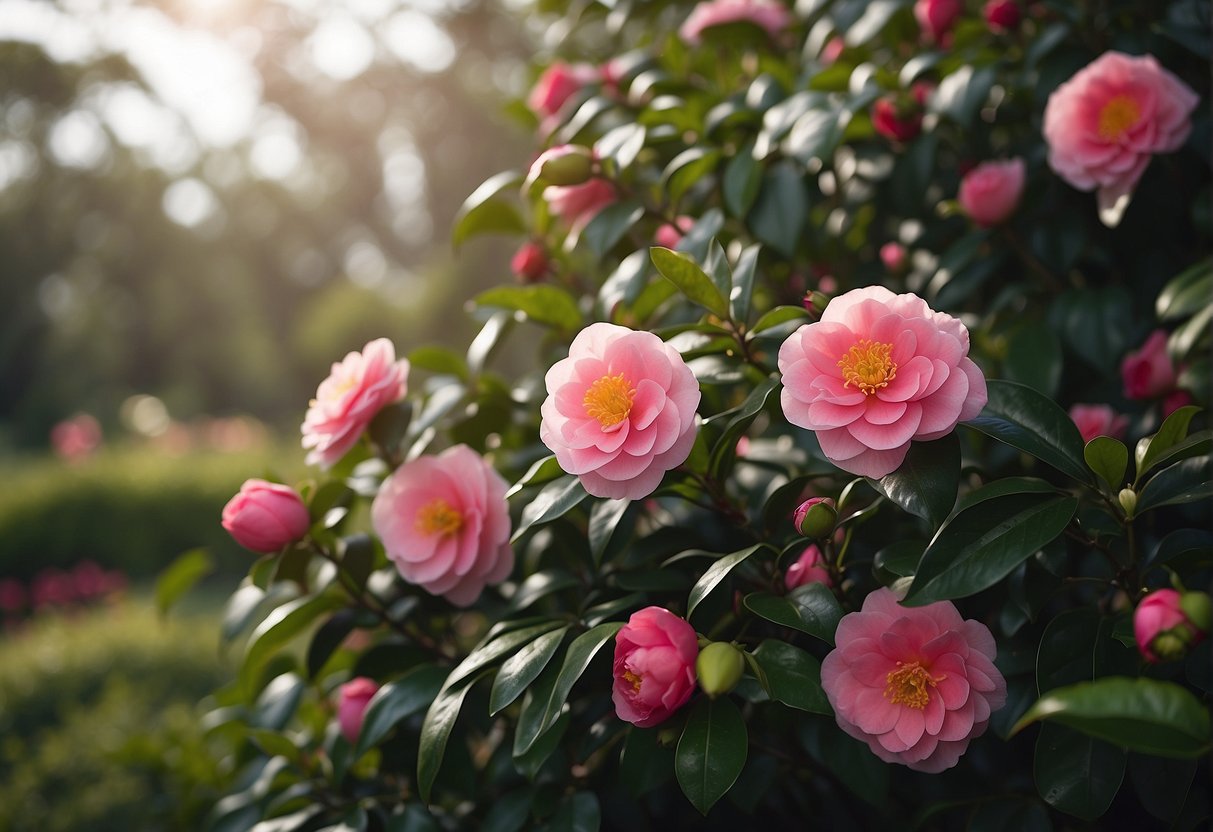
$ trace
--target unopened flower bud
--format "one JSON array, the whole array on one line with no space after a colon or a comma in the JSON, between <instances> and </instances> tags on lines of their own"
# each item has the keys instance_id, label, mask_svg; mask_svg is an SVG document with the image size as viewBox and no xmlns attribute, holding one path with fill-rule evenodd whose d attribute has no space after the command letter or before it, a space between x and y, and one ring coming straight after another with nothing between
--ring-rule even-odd
<instances>
[{"instance_id":1,"label":"unopened flower bud","mask_svg":"<svg viewBox=\"0 0 1213 832\"><path fill-rule=\"evenodd\" d=\"M1136 608L1133 621L1135 638L1140 652L1147 661L1154 663L1182 658L1190 648L1203 640L1208 634L1213 613L1209 596L1199 592L1182 593L1170 588L1154 591L1145 597ZM1189 617L1189 607L1195 617Z\"/></svg>"},{"instance_id":2,"label":"unopened flower bud","mask_svg":"<svg viewBox=\"0 0 1213 832\"><path fill-rule=\"evenodd\" d=\"M1206 633L1213 629L1213 601L1207 593L1194 591L1182 593L1179 602L1180 610L1192 625L1200 631Z\"/></svg>"},{"instance_id":3,"label":"unopened flower bud","mask_svg":"<svg viewBox=\"0 0 1213 832\"><path fill-rule=\"evenodd\" d=\"M806 294L803 300L803 304L806 310L816 319L820 319L824 312L830 300L829 296L819 291L814 290Z\"/></svg>"},{"instance_id":4,"label":"unopened flower bud","mask_svg":"<svg viewBox=\"0 0 1213 832\"><path fill-rule=\"evenodd\" d=\"M700 688L712 698L730 692L741 679L744 670L745 660L738 649L726 642L714 642L709 644L700 651L696 661L696 671Z\"/></svg>"},{"instance_id":5,"label":"unopened flower bud","mask_svg":"<svg viewBox=\"0 0 1213 832\"><path fill-rule=\"evenodd\" d=\"M594 172L595 160L592 150L586 147L574 145L561 145L547 149L532 163L523 189L528 191L535 182L541 182L545 185L567 186L583 184L589 180Z\"/></svg>"},{"instance_id":6,"label":"unopened flower bud","mask_svg":"<svg viewBox=\"0 0 1213 832\"><path fill-rule=\"evenodd\" d=\"M1118 499L1121 506L1125 512L1127 519L1133 519L1137 505L1137 494L1132 488L1126 487L1119 492Z\"/></svg>"},{"instance_id":7,"label":"unopened flower bud","mask_svg":"<svg viewBox=\"0 0 1213 832\"><path fill-rule=\"evenodd\" d=\"M794 516L794 523L797 530L800 534L813 539L820 539L828 536L833 532L837 519L837 511L835 501L827 497L813 497L802 503L796 510Z\"/></svg>"}]
</instances>

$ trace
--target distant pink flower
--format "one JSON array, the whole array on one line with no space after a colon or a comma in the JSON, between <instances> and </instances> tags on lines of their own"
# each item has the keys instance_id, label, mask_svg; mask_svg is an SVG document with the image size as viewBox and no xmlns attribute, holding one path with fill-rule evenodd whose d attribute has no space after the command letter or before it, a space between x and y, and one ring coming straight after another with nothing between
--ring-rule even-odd
<instances>
[{"instance_id":1,"label":"distant pink flower","mask_svg":"<svg viewBox=\"0 0 1213 832\"><path fill-rule=\"evenodd\" d=\"M1022 14L1020 6L1017 0L988 0L984 7L983 12L986 22L991 31L1000 34L1008 32L1018 27Z\"/></svg>"},{"instance_id":2,"label":"distant pink flower","mask_svg":"<svg viewBox=\"0 0 1213 832\"><path fill-rule=\"evenodd\" d=\"M533 241L528 241L517 250L511 259L511 270L515 276L524 282L531 283L538 281L547 273L549 266L549 261L546 253L542 245Z\"/></svg>"},{"instance_id":3,"label":"distant pink flower","mask_svg":"<svg viewBox=\"0 0 1213 832\"><path fill-rule=\"evenodd\" d=\"M1121 369L1124 392L1128 398L1142 400L1157 398L1165 395L1175 389L1177 378L1177 371L1167 351L1167 332L1155 329L1137 351L1131 352L1122 360Z\"/></svg>"},{"instance_id":4,"label":"distant pink flower","mask_svg":"<svg viewBox=\"0 0 1213 832\"><path fill-rule=\"evenodd\" d=\"M342 734L351 745L355 745L360 734L365 714L370 701L380 686L373 680L366 677L356 677L341 686L339 694L338 721Z\"/></svg>"},{"instance_id":5,"label":"distant pink flower","mask_svg":"<svg viewBox=\"0 0 1213 832\"><path fill-rule=\"evenodd\" d=\"M1089 442L1097 436L1106 436L1120 440L1125 436L1128 425L1128 417L1118 413L1108 404L1074 404L1069 411L1069 416L1078 428L1084 442Z\"/></svg>"},{"instance_id":6,"label":"distant pink flower","mask_svg":"<svg viewBox=\"0 0 1213 832\"><path fill-rule=\"evenodd\" d=\"M977 225L988 228L1002 223L1012 215L1018 206L1024 187L1026 170L1023 158L1016 157L1005 161L990 161L980 164L964 175L959 188L958 199L962 209Z\"/></svg>"},{"instance_id":7,"label":"distant pink flower","mask_svg":"<svg viewBox=\"0 0 1213 832\"><path fill-rule=\"evenodd\" d=\"M879 134L897 142L907 142L916 137L921 131L923 115L921 106L916 102L901 95L887 95L876 100L873 105L871 115L874 128Z\"/></svg>"},{"instance_id":8,"label":"distant pink flower","mask_svg":"<svg viewBox=\"0 0 1213 832\"><path fill-rule=\"evenodd\" d=\"M654 726L666 720L689 699L695 688L695 663L699 652L696 633L688 622L661 607L651 606L635 612L617 634L614 653L612 698L619 718L643 728Z\"/></svg>"},{"instance_id":9,"label":"distant pink flower","mask_svg":"<svg viewBox=\"0 0 1213 832\"><path fill-rule=\"evenodd\" d=\"M837 723L848 734L867 743L874 754L886 762L903 764L917 771L937 773L955 766L972 739L984 734L991 714L1006 703L1006 682L994 663L996 644L988 628L980 622L962 619L955 606L946 600L921 607L901 607L892 591L881 587L867 596L861 610L842 617L835 635L837 647L823 661L821 670L822 686L835 712Z\"/></svg>"},{"instance_id":10,"label":"distant pink flower","mask_svg":"<svg viewBox=\"0 0 1213 832\"><path fill-rule=\"evenodd\" d=\"M1138 648L1143 657L1152 664L1181 657L1192 646L1200 642L1207 636L1207 632L1189 618L1183 608L1183 596L1177 590L1166 588L1151 592L1140 602L1134 612L1134 632ZM1207 596L1203 596L1206 602L1203 606L1207 609ZM1189 593L1194 597L1203 593ZM1202 623L1207 627L1207 621Z\"/></svg>"},{"instance_id":11,"label":"distant pink flower","mask_svg":"<svg viewBox=\"0 0 1213 832\"><path fill-rule=\"evenodd\" d=\"M70 462L79 462L92 454L100 447L102 440L102 433L100 425L94 416L86 413L79 413L58 423L52 428L50 437L52 446L57 455Z\"/></svg>"},{"instance_id":12,"label":"distant pink flower","mask_svg":"<svg viewBox=\"0 0 1213 832\"><path fill-rule=\"evenodd\" d=\"M229 500L222 511L222 525L241 546L259 553L273 553L305 536L310 526L309 512L298 493L288 486L254 478L244 482L238 493Z\"/></svg>"},{"instance_id":13,"label":"distant pink flower","mask_svg":"<svg viewBox=\"0 0 1213 832\"><path fill-rule=\"evenodd\" d=\"M948 435L960 421L976 417L987 400L985 376L968 356L969 333L960 321L947 314L931 310L924 300L912 294L896 295L884 287L874 286L850 291L830 301L820 321L802 326L782 344L778 359L783 385L781 400L784 416L794 425L815 431L824 455L839 468L861 476L880 477L899 468L913 440L928 441Z\"/></svg>"},{"instance_id":14,"label":"distant pink flower","mask_svg":"<svg viewBox=\"0 0 1213 832\"><path fill-rule=\"evenodd\" d=\"M929 41L936 43L944 43L963 11L963 5L962 0L916 0L913 10L916 20Z\"/></svg>"},{"instance_id":15,"label":"distant pink flower","mask_svg":"<svg viewBox=\"0 0 1213 832\"><path fill-rule=\"evenodd\" d=\"M1165 396L1162 403L1162 415L1165 418L1178 409L1193 403L1193 398L1190 393L1184 390L1175 390Z\"/></svg>"},{"instance_id":16,"label":"distant pink flower","mask_svg":"<svg viewBox=\"0 0 1213 832\"><path fill-rule=\"evenodd\" d=\"M687 44L698 45L701 41L703 32L709 28L729 23L748 22L764 30L770 37L774 37L787 28L791 21L790 14L785 6L773 0L706 0L697 5L679 29L679 35Z\"/></svg>"},{"instance_id":17,"label":"distant pink flower","mask_svg":"<svg viewBox=\"0 0 1213 832\"><path fill-rule=\"evenodd\" d=\"M845 41L841 36L834 36L828 40L822 49L818 57L819 62L824 66L830 66L835 63L845 50L846 46Z\"/></svg>"},{"instance_id":18,"label":"distant pink flower","mask_svg":"<svg viewBox=\"0 0 1213 832\"><path fill-rule=\"evenodd\" d=\"M20 581L11 579L0 579L0 611L9 614L14 614L21 611L26 605L26 590Z\"/></svg>"},{"instance_id":19,"label":"distant pink flower","mask_svg":"<svg viewBox=\"0 0 1213 832\"><path fill-rule=\"evenodd\" d=\"M695 218L690 216L677 216L673 223L667 223L660 226L655 233L654 240L657 245L674 250L684 236L695 225Z\"/></svg>"},{"instance_id":20,"label":"distant pink flower","mask_svg":"<svg viewBox=\"0 0 1213 832\"><path fill-rule=\"evenodd\" d=\"M891 241L884 244L881 248L879 253L882 262L886 269L893 273L900 273L905 266L907 254L905 248L899 243Z\"/></svg>"},{"instance_id":21,"label":"distant pink flower","mask_svg":"<svg viewBox=\"0 0 1213 832\"><path fill-rule=\"evenodd\" d=\"M1049 147L1049 165L1070 184L1081 191L1096 189L1101 212L1115 212L1124 206L1153 155L1178 150L1191 131L1191 114L1199 102L1199 96L1149 55L1135 57L1110 50L1053 91L1045 107L1043 132Z\"/></svg>"},{"instance_id":22,"label":"distant pink flower","mask_svg":"<svg viewBox=\"0 0 1213 832\"><path fill-rule=\"evenodd\" d=\"M542 118L555 116L570 98L588 84L596 82L600 76L599 70L590 64L555 62L544 70L537 80L527 99L528 106L534 113Z\"/></svg>"},{"instance_id":23,"label":"distant pink flower","mask_svg":"<svg viewBox=\"0 0 1213 832\"><path fill-rule=\"evenodd\" d=\"M48 606L66 606L74 603L77 599L75 592L75 585L69 575L61 570L53 568L48 568L40 571L31 581L30 594L31 605L37 609L42 609Z\"/></svg>"},{"instance_id":24,"label":"distant pink flower","mask_svg":"<svg viewBox=\"0 0 1213 832\"><path fill-rule=\"evenodd\" d=\"M599 497L639 499L655 491L665 472L683 463L689 455L696 433L695 413L701 398L698 383L678 352L651 332L641 332L599 321L582 330L571 344L568 357L556 363L545 376L548 395L541 407L540 439L552 450L564 471L578 476L587 492Z\"/></svg>"},{"instance_id":25,"label":"distant pink flower","mask_svg":"<svg viewBox=\"0 0 1213 832\"><path fill-rule=\"evenodd\" d=\"M394 344L385 337L369 342L362 352L349 352L340 363L334 363L329 376L320 384L315 397L310 403L302 428L302 447L310 450L306 459L307 465L317 464L327 469L337 462L355 445L374 416L386 406L404 397L409 366L406 359L396 360Z\"/></svg>"},{"instance_id":26,"label":"distant pink flower","mask_svg":"<svg viewBox=\"0 0 1213 832\"><path fill-rule=\"evenodd\" d=\"M502 582L513 568L514 556L509 540L511 525L506 497L507 482L478 454L466 445L456 445L435 456L423 456L403 464L384 481L371 507L372 525L402 577L432 594L443 596L458 607L473 604L486 585Z\"/></svg>"},{"instance_id":27,"label":"distant pink flower","mask_svg":"<svg viewBox=\"0 0 1213 832\"><path fill-rule=\"evenodd\" d=\"M828 570L824 564L824 560L821 550L814 544L810 544L801 554L796 561L787 568L784 575L784 582L787 590L812 583L821 583L828 587L833 585L833 581Z\"/></svg>"},{"instance_id":28,"label":"distant pink flower","mask_svg":"<svg viewBox=\"0 0 1213 832\"><path fill-rule=\"evenodd\" d=\"M574 229L584 228L600 211L617 200L616 192L609 182L600 178L593 178L585 183L567 186L549 186L544 189L543 196L552 215L561 219Z\"/></svg>"}]
</instances>

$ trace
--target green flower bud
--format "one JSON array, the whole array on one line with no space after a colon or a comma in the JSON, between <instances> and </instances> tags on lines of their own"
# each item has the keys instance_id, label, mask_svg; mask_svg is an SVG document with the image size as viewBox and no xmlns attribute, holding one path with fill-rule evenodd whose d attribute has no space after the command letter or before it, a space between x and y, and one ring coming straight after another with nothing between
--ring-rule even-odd
<instances>
[{"instance_id":1,"label":"green flower bud","mask_svg":"<svg viewBox=\"0 0 1213 832\"><path fill-rule=\"evenodd\" d=\"M731 691L740 680L744 670L745 662L741 652L731 644L723 642L713 642L700 651L696 663L696 670L700 688L712 698Z\"/></svg>"},{"instance_id":2,"label":"green flower bud","mask_svg":"<svg viewBox=\"0 0 1213 832\"><path fill-rule=\"evenodd\" d=\"M1197 630L1207 634L1213 626L1213 601L1207 593L1193 591L1184 593L1180 597L1179 606L1184 615Z\"/></svg>"},{"instance_id":3,"label":"green flower bud","mask_svg":"<svg viewBox=\"0 0 1213 832\"><path fill-rule=\"evenodd\" d=\"M801 504L797 509L794 515L794 522L797 529L802 535L814 539L820 539L829 536L834 530L837 519L837 512L834 500L830 498L813 497Z\"/></svg>"},{"instance_id":4,"label":"green flower bud","mask_svg":"<svg viewBox=\"0 0 1213 832\"><path fill-rule=\"evenodd\" d=\"M1131 488L1126 487L1119 492L1118 498L1121 506L1125 512L1127 519L1133 519L1137 505L1137 493Z\"/></svg>"},{"instance_id":5,"label":"green flower bud","mask_svg":"<svg viewBox=\"0 0 1213 832\"><path fill-rule=\"evenodd\" d=\"M578 185L587 182L593 174L595 165L593 151L586 147L575 145L561 145L546 150L531 165L524 187L527 191L535 184L562 186Z\"/></svg>"}]
</instances>

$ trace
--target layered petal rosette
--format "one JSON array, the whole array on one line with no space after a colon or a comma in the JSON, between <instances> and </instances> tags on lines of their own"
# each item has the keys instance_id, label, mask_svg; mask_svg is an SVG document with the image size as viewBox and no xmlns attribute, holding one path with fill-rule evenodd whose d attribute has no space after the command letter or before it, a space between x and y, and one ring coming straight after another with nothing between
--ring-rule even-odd
<instances>
[{"instance_id":1,"label":"layered petal rosette","mask_svg":"<svg viewBox=\"0 0 1213 832\"><path fill-rule=\"evenodd\" d=\"M1006 703L1006 682L994 663L996 645L988 627L974 620L964 620L951 602L944 601L917 608L901 607L892 591L883 587L868 595L861 610L842 617L835 635L837 647L823 661L821 670L822 686L834 710L840 728L865 743L885 762L900 763L920 772L937 773L954 766L973 739L985 732L991 714Z\"/></svg>"},{"instance_id":2,"label":"layered petal rosette","mask_svg":"<svg viewBox=\"0 0 1213 832\"><path fill-rule=\"evenodd\" d=\"M540 436L566 472L579 476L586 491L598 497L638 499L655 491L665 472L687 460L696 434L695 414L700 398L698 383L678 352L652 333L634 331L618 325L600 322L591 325L578 334L570 346L569 356L555 364L545 376L548 395L541 408Z\"/></svg>"},{"instance_id":3,"label":"layered petal rosette","mask_svg":"<svg viewBox=\"0 0 1213 832\"><path fill-rule=\"evenodd\" d=\"M404 397L407 391L408 362L404 359L397 360L393 343L384 337L369 342L361 352L349 352L341 362L332 364L330 375L320 384L315 397L310 403L302 428L302 447L310 450L306 459L307 465L318 464L327 470L354 446L369 423L382 408Z\"/></svg>"},{"instance_id":4,"label":"layered petal rosette","mask_svg":"<svg viewBox=\"0 0 1213 832\"><path fill-rule=\"evenodd\" d=\"M461 607L475 601L485 586L503 581L513 568L514 556L509 540L511 525L506 498L507 483L480 455L465 445L456 445L435 456L420 457L401 466L385 480L373 502L371 512L372 526L403 578Z\"/></svg>"},{"instance_id":5,"label":"layered petal rosette","mask_svg":"<svg viewBox=\"0 0 1213 832\"><path fill-rule=\"evenodd\" d=\"M660 607L650 606L634 613L616 636L613 670L612 697L618 717L641 727L650 727L664 721L686 702L694 691L696 679L695 666L699 651L696 633L687 621Z\"/></svg>"},{"instance_id":6,"label":"layered petal rosette","mask_svg":"<svg viewBox=\"0 0 1213 832\"><path fill-rule=\"evenodd\" d=\"M777 362L783 377L782 406L786 418L794 425L815 431L824 455L841 469L862 476L881 477L899 468L913 440L929 441L949 434L959 421L976 417L987 401L985 375L968 356L969 332L957 318L933 310L914 294L897 294L877 285L851 291L830 301L820 321L802 326L782 344Z\"/></svg>"}]
</instances>

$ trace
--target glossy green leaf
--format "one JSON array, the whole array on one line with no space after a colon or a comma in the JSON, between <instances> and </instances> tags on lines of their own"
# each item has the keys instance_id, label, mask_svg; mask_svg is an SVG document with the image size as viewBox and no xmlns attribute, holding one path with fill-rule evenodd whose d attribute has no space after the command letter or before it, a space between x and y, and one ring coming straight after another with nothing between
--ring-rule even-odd
<instances>
[{"instance_id":1,"label":"glossy green leaf","mask_svg":"<svg viewBox=\"0 0 1213 832\"><path fill-rule=\"evenodd\" d=\"M542 621L535 624L501 632L490 630L490 634L457 665L450 673L445 686L451 688L504 656L510 655L539 636L561 626L559 621Z\"/></svg>"},{"instance_id":2,"label":"glossy green leaf","mask_svg":"<svg viewBox=\"0 0 1213 832\"><path fill-rule=\"evenodd\" d=\"M503 663L496 676L490 694L489 711L492 716L512 703L535 679L547 665L555 654L569 628L567 626L543 634L511 656Z\"/></svg>"},{"instance_id":3,"label":"glossy green leaf","mask_svg":"<svg viewBox=\"0 0 1213 832\"><path fill-rule=\"evenodd\" d=\"M511 615L524 609L544 597L560 590L579 585L578 579L566 570L558 569L549 569L531 573L518 587L510 598L507 610Z\"/></svg>"},{"instance_id":4,"label":"glossy green leaf","mask_svg":"<svg viewBox=\"0 0 1213 832\"><path fill-rule=\"evenodd\" d=\"M200 580L214 570L214 559L205 549L198 548L186 552L175 559L157 578L155 592L156 606L161 615L166 614L174 604Z\"/></svg>"},{"instance_id":5,"label":"glossy green leaf","mask_svg":"<svg viewBox=\"0 0 1213 832\"><path fill-rule=\"evenodd\" d=\"M913 606L966 597L994 585L1026 559L1062 533L1077 509L1079 501L1070 497L1053 497L1034 494L1013 494L985 501L959 512L941 527L923 555L916 574L903 603Z\"/></svg>"},{"instance_id":6,"label":"glossy green leaf","mask_svg":"<svg viewBox=\"0 0 1213 832\"><path fill-rule=\"evenodd\" d=\"M499 196L505 191L513 192L522 184L523 176L515 172L503 172L492 177L481 185L466 199L455 218L452 233L452 243L457 248L471 236L493 232L522 233L526 232L526 224L517 208Z\"/></svg>"},{"instance_id":7,"label":"glossy green leaf","mask_svg":"<svg viewBox=\"0 0 1213 832\"><path fill-rule=\"evenodd\" d=\"M961 461L958 437L953 433L941 439L928 442L913 442L901 466L893 472L881 478L876 485L879 491L904 510L928 521L933 528L938 528L947 517L955 503L959 486Z\"/></svg>"},{"instance_id":8,"label":"glossy green leaf","mask_svg":"<svg viewBox=\"0 0 1213 832\"><path fill-rule=\"evenodd\" d=\"M447 743L467 694L475 684L476 677L466 683L452 688L445 688L435 697L425 715L420 735L418 749L417 782L418 792L424 801L429 802L432 788L442 763Z\"/></svg>"},{"instance_id":9,"label":"glossy green leaf","mask_svg":"<svg viewBox=\"0 0 1213 832\"><path fill-rule=\"evenodd\" d=\"M306 659L306 667L309 678L315 679L324 665L358 623L358 611L353 609L338 610L331 618L319 627L313 636L308 648Z\"/></svg>"},{"instance_id":10,"label":"glossy green leaf","mask_svg":"<svg viewBox=\"0 0 1213 832\"><path fill-rule=\"evenodd\" d=\"M915 572L927 545L926 541L916 540L898 540L879 550L874 557L873 568L877 571L879 579L881 572L894 577L901 577L912 576Z\"/></svg>"},{"instance_id":11,"label":"glossy green leaf","mask_svg":"<svg viewBox=\"0 0 1213 832\"><path fill-rule=\"evenodd\" d=\"M1133 673L1137 663L1136 650L1128 648L1114 638L1115 619L1101 615L1094 609L1082 607L1063 611L1048 624L1041 638L1036 661L1037 690L1042 694L1057 688L1106 676Z\"/></svg>"},{"instance_id":12,"label":"glossy green leaf","mask_svg":"<svg viewBox=\"0 0 1213 832\"><path fill-rule=\"evenodd\" d=\"M820 662L810 654L783 641L766 639L753 651L753 657L763 669L769 686L769 693L772 699L801 710L832 716L833 711L821 687L820 672Z\"/></svg>"},{"instance_id":13,"label":"glossy green leaf","mask_svg":"<svg viewBox=\"0 0 1213 832\"><path fill-rule=\"evenodd\" d=\"M687 608L687 618L689 619L698 605L728 574L731 570L744 561L760 549L764 548L764 544L759 544L721 557L714 562L703 574L691 589L688 599Z\"/></svg>"},{"instance_id":14,"label":"glossy green leaf","mask_svg":"<svg viewBox=\"0 0 1213 832\"><path fill-rule=\"evenodd\" d=\"M287 603L272 611L258 626L249 638L240 672L241 683L247 693L253 693L251 686L263 665L280 647L301 633L325 613L344 606L344 599L334 594L323 594L315 596L306 596Z\"/></svg>"},{"instance_id":15,"label":"glossy green leaf","mask_svg":"<svg viewBox=\"0 0 1213 832\"><path fill-rule=\"evenodd\" d=\"M1109 436L1097 436L1087 443L1083 452L1088 467L1104 481L1113 492L1119 491L1124 479L1128 461L1128 450L1122 442Z\"/></svg>"},{"instance_id":16,"label":"glossy green leaf","mask_svg":"<svg viewBox=\"0 0 1213 832\"><path fill-rule=\"evenodd\" d=\"M568 332L574 332L581 327L582 319L575 300L569 292L556 286L543 284L524 286L502 286L489 289L477 295L473 301L479 306L494 307L519 311L526 315L530 320Z\"/></svg>"},{"instance_id":17,"label":"glossy green leaf","mask_svg":"<svg viewBox=\"0 0 1213 832\"><path fill-rule=\"evenodd\" d=\"M673 749L665 747L659 743L659 728L643 729L632 727L628 731L620 757L619 779L631 795L638 797L660 785L669 778L673 770Z\"/></svg>"},{"instance_id":18,"label":"glossy green leaf","mask_svg":"<svg viewBox=\"0 0 1213 832\"><path fill-rule=\"evenodd\" d=\"M1154 435L1140 440L1135 450L1136 475L1135 482L1140 483L1146 473L1154 467L1165 453L1186 438L1192 418L1201 409L1194 406L1185 406L1177 409L1168 416Z\"/></svg>"},{"instance_id":19,"label":"glossy green leaf","mask_svg":"<svg viewBox=\"0 0 1213 832\"><path fill-rule=\"evenodd\" d=\"M512 497L526 487L536 485L545 484L561 477L564 473L554 455L550 455L535 462L521 478L509 488L506 494L507 499Z\"/></svg>"},{"instance_id":20,"label":"glossy green leaf","mask_svg":"<svg viewBox=\"0 0 1213 832\"><path fill-rule=\"evenodd\" d=\"M582 231L580 237L595 255L603 257L614 248L644 215L644 207L635 201L630 200L611 204L599 211Z\"/></svg>"},{"instance_id":21,"label":"glossy green leaf","mask_svg":"<svg viewBox=\"0 0 1213 832\"><path fill-rule=\"evenodd\" d=\"M558 806L547 826L548 832L598 832L601 822L601 811L598 798L593 792L579 791L565 797Z\"/></svg>"},{"instance_id":22,"label":"glossy green leaf","mask_svg":"<svg viewBox=\"0 0 1213 832\"><path fill-rule=\"evenodd\" d=\"M733 270L731 290L729 295L730 313L733 320L744 323L749 315L754 283L761 246L757 245L752 245L743 249Z\"/></svg>"},{"instance_id":23,"label":"glossy green leaf","mask_svg":"<svg viewBox=\"0 0 1213 832\"><path fill-rule=\"evenodd\" d=\"M1192 786L1199 761L1168 759L1145 755L1131 754L1129 758L1128 771L1135 791L1144 808L1153 815L1168 824L1174 824L1181 814Z\"/></svg>"},{"instance_id":24,"label":"glossy green leaf","mask_svg":"<svg viewBox=\"0 0 1213 832\"><path fill-rule=\"evenodd\" d=\"M1213 496L1213 459L1207 454L1178 462L1153 475L1139 493L1136 511L1137 515L1159 507L1206 500Z\"/></svg>"},{"instance_id":25,"label":"glossy green leaf","mask_svg":"<svg viewBox=\"0 0 1213 832\"><path fill-rule=\"evenodd\" d=\"M628 169L644 147L646 132L644 126L636 123L627 123L614 128L607 132L595 143L594 150L597 157L602 160L611 159L619 171Z\"/></svg>"},{"instance_id":26,"label":"glossy green leaf","mask_svg":"<svg viewBox=\"0 0 1213 832\"><path fill-rule=\"evenodd\" d=\"M422 345L409 351L407 356L411 369L422 369L437 374L446 374L456 376L463 380L467 380L468 376L467 366L464 357L449 348L436 345Z\"/></svg>"},{"instance_id":27,"label":"glossy green leaf","mask_svg":"<svg viewBox=\"0 0 1213 832\"><path fill-rule=\"evenodd\" d=\"M661 185L671 203L677 205L687 190L703 178L714 171L720 159L720 151L708 147L698 146L684 150L668 163L662 174Z\"/></svg>"},{"instance_id":28,"label":"glossy green leaf","mask_svg":"<svg viewBox=\"0 0 1213 832\"><path fill-rule=\"evenodd\" d=\"M556 519L572 510L589 496L585 491L577 477L572 475L567 475L547 484L524 508L519 525L511 537L511 543L516 542L534 526L541 525Z\"/></svg>"},{"instance_id":29,"label":"glossy green leaf","mask_svg":"<svg viewBox=\"0 0 1213 832\"><path fill-rule=\"evenodd\" d=\"M689 255L661 247L655 246L650 249L650 256L657 270L691 301L722 318L728 318L728 302L712 280Z\"/></svg>"},{"instance_id":30,"label":"glossy green leaf","mask_svg":"<svg viewBox=\"0 0 1213 832\"><path fill-rule=\"evenodd\" d=\"M809 200L802 176L794 162L784 161L776 164L766 173L756 201L747 218L747 222L756 237L788 258L795 255L809 213Z\"/></svg>"},{"instance_id":31,"label":"glossy green leaf","mask_svg":"<svg viewBox=\"0 0 1213 832\"><path fill-rule=\"evenodd\" d=\"M1061 725L1045 723L1042 727L1036 743L1034 758L1034 777L1040 797L1053 808L1086 821L1094 821L1106 812L1119 789L1125 773L1127 754L1125 750Z\"/></svg>"},{"instance_id":32,"label":"glossy green leaf","mask_svg":"<svg viewBox=\"0 0 1213 832\"><path fill-rule=\"evenodd\" d=\"M1050 720L1127 749L1165 757L1194 758L1209 752L1210 719L1208 711L1188 690L1174 683L1145 678L1105 677L1094 681L1080 683L1056 689L1042 696L1015 725L1013 733L1036 721Z\"/></svg>"},{"instance_id":33,"label":"glossy green leaf","mask_svg":"<svg viewBox=\"0 0 1213 832\"><path fill-rule=\"evenodd\" d=\"M1061 380L1063 362L1062 347L1058 337L1046 321L1035 321L1018 328L1008 339L1004 370L1007 379L1030 387L1049 397L1055 396Z\"/></svg>"},{"instance_id":34,"label":"glossy green leaf","mask_svg":"<svg viewBox=\"0 0 1213 832\"><path fill-rule=\"evenodd\" d=\"M433 702L442 688L447 675L446 668L430 665L421 665L411 669L398 679L382 686L374 695L368 704L354 751L355 760L380 743L401 721L428 708Z\"/></svg>"},{"instance_id":35,"label":"glossy green leaf","mask_svg":"<svg viewBox=\"0 0 1213 832\"><path fill-rule=\"evenodd\" d=\"M966 424L1039 459L1078 481L1090 483L1092 479L1083 459L1083 443L1079 431L1067 414L1053 401L1030 387L1002 380L988 380L987 385L989 399L984 411Z\"/></svg>"},{"instance_id":36,"label":"glossy green leaf","mask_svg":"<svg viewBox=\"0 0 1213 832\"><path fill-rule=\"evenodd\" d=\"M693 706L678 743L675 759L675 773L682 791L695 808L705 815L717 801L727 793L739 776L744 766L748 748L748 739L745 723L736 705L727 697L712 699L701 697Z\"/></svg>"},{"instance_id":37,"label":"glossy green leaf","mask_svg":"<svg viewBox=\"0 0 1213 832\"><path fill-rule=\"evenodd\" d=\"M1160 321L1179 319L1190 316L1207 306L1213 294L1213 261L1205 260L1196 264L1168 282L1156 298L1155 313Z\"/></svg>"},{"instance_id":38,"label":"glossy green leaf","mask_svg":"<svg viewBox=\"0 0 1213 832\"><path fill-rule=\"evenodd\" d=\"M772 375L754 387L745 400L735 413L731 413L729 420L720 438L713 447L709 463L709 475L721 479L727 473L735 456L737 443L765 406L769 397L781 385L778 376ZM718 419L726 414L719 414L713 419Z\"/></svg>"},{"instance_id":39,"label":"glossy green leaf","mask_svg":"<svg viewBox=\"0 0 1213 832\"><path fill-rule=\"evenodd\" d=\"M587 535L592 557L596 566L600 563L614 534L631 503L629 499L606 499L595 502L591 509Z\"/></svg>"},{"instance_id":40,"label":"glossy green leaf","mask_svg":"<svg viewBox=\"0 0 1213 832\"><path fill-rule=\"evenodd\" d=\"M841 617L841 609L830 590L820 583L799 587L785 597L759 592L748 594L743 601L744 606L752 612L766 620L810 634L832 645L837 624Z\"/></svg>"},{"instance_id":41,"label":"glossy green leaf","mask_svg":"<svg viewBox=\"0 0 1213 832\"><path fill-rule=\"evenodd\" d=\"M738 218L744 218L756 199L762 183L763 167L753 156L753 146L751 142L740 149L737 153L726 165L722 184L725 206L731 215Z\"/></svg>"},{"instance_id":42,"label":"glossy green leaf","mask_svg":"<svg viewBox=\"0 0 1213 832\"><path fill-rule=\"evenodd\" d=\"M534 794L531 789L526 788L508 793L493 801L478 832L518 832L524 828L530 815Z\"/></svg>"},{"instance_id":43,"label":"glossy green leaf","mask_svg":"<svg viewBox=\"0 0 1213 832\"><path fill-rule=\"evenodd\" d=\"M801 306L776 306L761 316L751 329L751 336L784 324L795 322L799 325L807 324L811 320L808 312Z\"/></svg>"}]
</instances>

